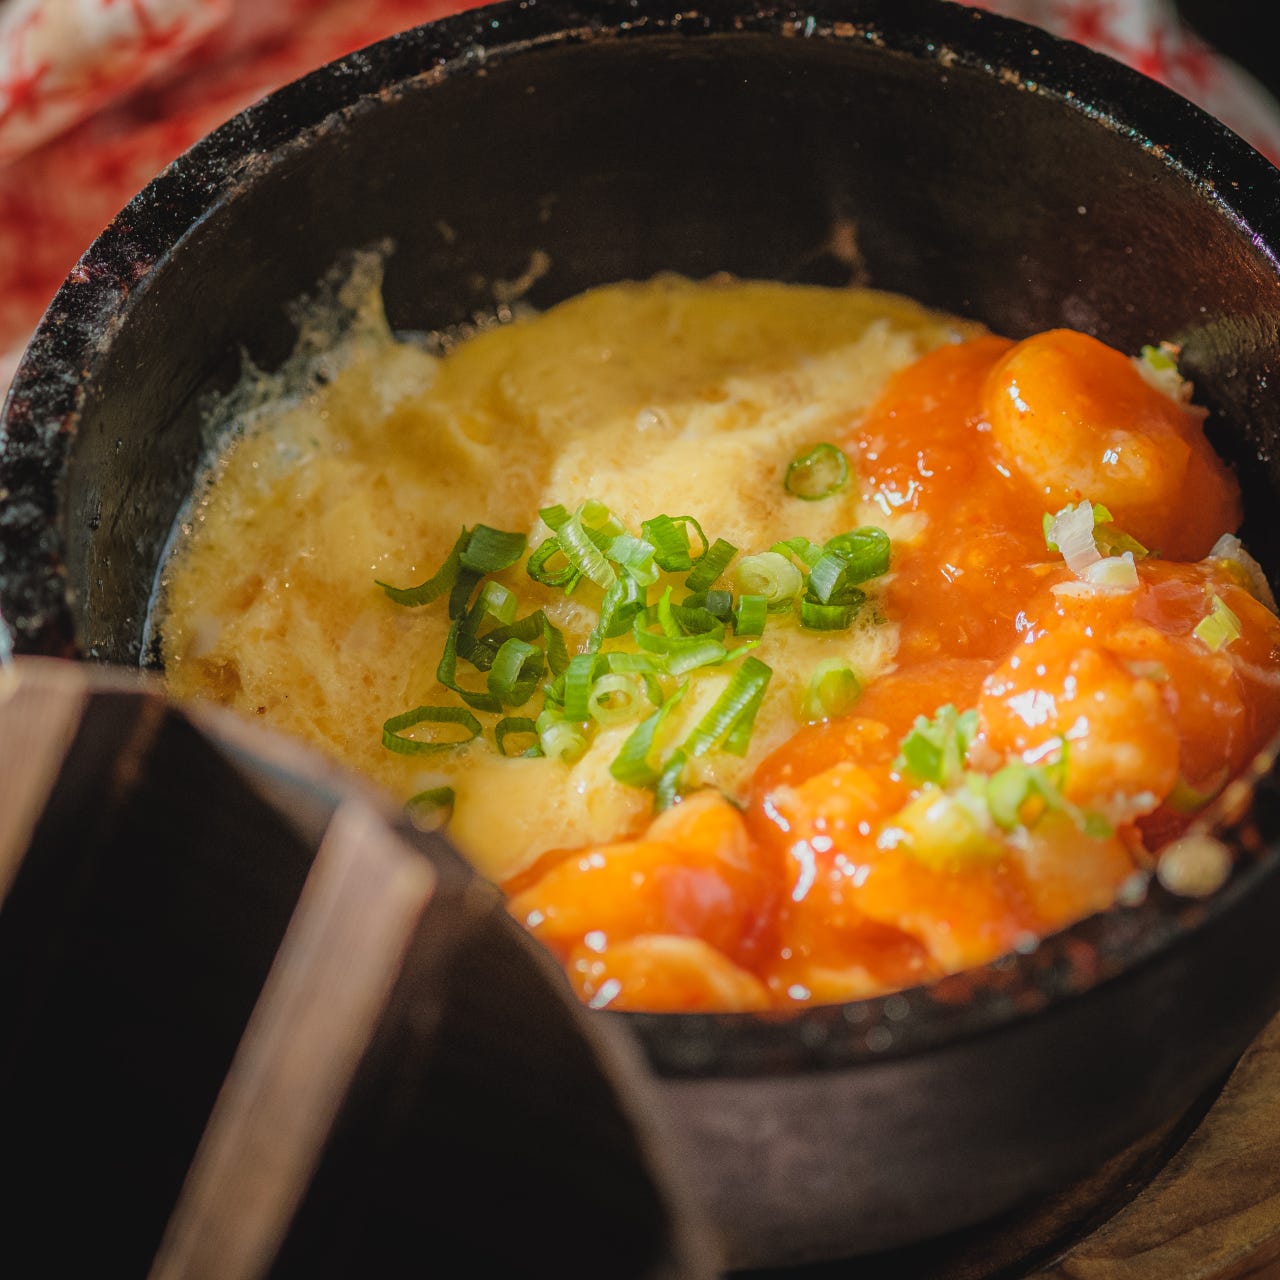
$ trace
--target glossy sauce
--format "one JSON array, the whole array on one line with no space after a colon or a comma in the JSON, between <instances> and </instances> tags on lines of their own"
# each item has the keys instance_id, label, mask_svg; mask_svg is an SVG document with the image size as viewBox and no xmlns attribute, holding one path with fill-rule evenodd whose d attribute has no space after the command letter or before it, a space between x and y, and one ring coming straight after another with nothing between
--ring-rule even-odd
<instances>
[{"instance_id":1,"label":"glossy sauce","mask_svg":"<svg viewBox=\"0 0 1280 1280\"><path fill-rule=\"evenodd\" d=\"M1280 726L1280 625L1231 560L1204 557L1241 520L1237 484L1204 439L1200 414L1144 380L1131 360L1086 336L1058 330L1016 344L990 336L940 347L896 375L868 411L850 418L842 438L865 499L894 517L911 511L923 518L924 535L896 543L884 610L901 629L895 669L869 684L850 715L803 728L756 767L742 811L711 790L688 798L634 839L548 855L514 887L511 910L560 957L582 998L596 1006L656 1009L753 1009L845 1000L903 987L991 959L1112 903L1118 891ZM900 765L901 744L916 718L947 704L978 713L965 765L977 788L1009 762L1057 766L1062 801L1026 800L1013 831L993 824L966 801L965 786L924 786ZM1126 590L1091 590L1047 547L1041 517L1081 500L1104 504L1118 527L1161 555L1137 562L1137 586ZM1216 648L1195 633L1217 599L1238 618L1239 636Z\"/></svg>"}]
</instances>

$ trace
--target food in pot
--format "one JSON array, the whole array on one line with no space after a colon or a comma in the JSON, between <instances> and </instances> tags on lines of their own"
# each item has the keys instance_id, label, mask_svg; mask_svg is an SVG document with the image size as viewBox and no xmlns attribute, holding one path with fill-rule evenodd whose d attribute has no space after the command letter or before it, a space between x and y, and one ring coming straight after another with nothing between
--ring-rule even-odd
<instances>
[{"instance_id":1,"label":"food in pot","mask_svg":"<svg viewBox=\"0 0 1280 1280\"><path fill-rule=\"evenodd\" d=\"M1059 330L1013 342L881 292L671 278L606 287L458 342L393 340L367 280L354 328L334 347L307 337L280 375L252 374L227 407L224 446L184 520L156 607L166 676L177 695L211 697L308 740L391 789L424 821L441 821L482 871L507 889L512 912L559 957L580 997L597 1008L753 1010L860 999L982 964L1116 901L1280 725L1280 629L1265 578L1233 535L1242 518L1237 484L1210 446L1171 349L1153 346L1134 360L1083 334Z\"/></svg>"}]
</instances>

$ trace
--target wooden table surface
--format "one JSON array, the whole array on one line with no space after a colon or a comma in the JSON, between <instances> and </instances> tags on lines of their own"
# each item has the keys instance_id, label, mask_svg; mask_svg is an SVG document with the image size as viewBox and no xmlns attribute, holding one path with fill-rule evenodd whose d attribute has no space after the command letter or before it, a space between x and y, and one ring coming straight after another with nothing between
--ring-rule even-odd
<instances>
[{"instance_id":1,"label":"wooden table surface","mask_svg":"<svg viewBox=\"0 0 1280 1280\"><path fill-rule=\"evenodd\" d=\"M1248 1050L1224 1084L1208 1092L1187 1115L1178 1117L1073 1185L991 1222L937 1240L874 1256L740 1275L736 1280L1249 1280L1280 1280L1280 1018L1276 1017Z\"/></svg>"},{"instance_id":2,"label":"wooden table surface","mask_svg":"<svg viewBox=\"0 0 1280 1280\"><path fill-rule=\"evenodd\" d=\"M1280 1280L1280 1020L1277 1016L1247 1052L1205 1117L1162 1169L1133 1200L1056 1263L1035 1273L1035 1280L1263 1280Z\"/></svg>"}]
</instances>

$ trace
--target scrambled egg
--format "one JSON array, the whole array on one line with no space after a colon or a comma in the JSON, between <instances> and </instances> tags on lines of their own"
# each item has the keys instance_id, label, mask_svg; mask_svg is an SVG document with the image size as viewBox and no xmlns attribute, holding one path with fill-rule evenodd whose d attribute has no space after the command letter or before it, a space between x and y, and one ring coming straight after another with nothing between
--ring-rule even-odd
<instances>
[{"instance_id":1,"label":"scrambled egg","mask_svg":"<svg viewBox=\"0 0 1280 1280\"><path fill-rule=\"evenodd\" d=\"M155 618L168 684L177 696L213 698L308 742L404 798L445 783L456 791L451 835L487 876L505 881L545 852L616 839L643 828L651 815L652 794L614 780L608 768L633 725L602 729L577 763L500 756L488 737L429 757L393 755L380 744L383 721L421 703L458 704L434 677L449 623L442 602L411 610L391 603L375 581L414 586L439 568L465 524L538 534L540 508L600 499L632 530L659 513L696 516L710 539L725 538L746 554L798 535L820 542L862 524L879 524L896 540L915 537L919 518L863 505L852 491L815 503L792 497L783 486L788 462L818 442L841 438L890 377L930 349L977 334L979 329L882 293L719 280L699 284L675 276L599 288L540 314L486 329L441 356L389 333L368 264L349 289L362 292L357 322L318 363L308 341L278 376L251 372L226 408L216 459L186 513L160 583ZM713 753L700 762L699 779L734 797L763 757L803 725L802 695L819 660L841 656L865 682L893 667L898 627L873 608L848 632L821 633L773 619L754 652L774 673L745 758ZM520 599L520 614L543 607L575 651L593 626L599 593L585 583L570 595L534 583L518 564L498 576ZM729 677L712 669L693 681L686 714L693 720L715 699Z\"/></svg>"}]
</instances>

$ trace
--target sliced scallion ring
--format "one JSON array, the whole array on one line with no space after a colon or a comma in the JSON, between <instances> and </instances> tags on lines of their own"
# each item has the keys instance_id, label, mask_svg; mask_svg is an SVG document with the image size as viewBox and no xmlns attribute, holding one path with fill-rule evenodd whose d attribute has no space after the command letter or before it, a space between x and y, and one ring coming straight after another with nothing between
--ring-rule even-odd
<instances>
[{"instance_id":1,"label":"sliced scallion ring","mask_svg":"<svg viewBox=\"0 0 1280 1280\"><path fill-rule=\"evenodd\" d=\"M413 588L397 588L381 581L375 582L394 603L407 607L419 607L432 602L447 592L451 591L457 579L461 561L461 554L470 537L470 532L464 527L448 556L438 571L424 582Z\"/></svg>"},{"instance_id":2,"label":"sliced scallion ring","mask_svg":"<svg viewBox=\"0 0 1280 1280\"><path fill-rule=\"evenodd\" d=\"M683 745L683 749L689 757L695 758L705 754L730 733L737 721L749 712L754 719L754 712L772 675L771 667L749 655L735 673L716 701L694 728Z\"/></svg>"},{"instance_id":3,"label":"sliced scallion ring","mask_svg":"<svg viewBox=\"0 0 1280 1280\"><path fill-rule=\"evenodd\" d=\"M571 659L565 673L563 712L565 720L577 723L586 722L590 716L590 696L601 661L596 653L578 654Z\"/></svg>"},{"instance_id":4,"label":"sliced scallion ring","mask_svg":"<svg viewBox=\"0 0 1280 1280\"><path fill-rule=\"evenodd\" d=\"M662 767L653 765L652 758L660 732L673 711L680 703L689 685L684 683L660 708L648 717L630 734L610 766L610 773L618 781L634 787L651 786L661 775Z\"/></svg>"},{"instance_id":5,"label":"sliced scallion ring","mask_svg":"<svg viewBox=\"0 0 1280 1280\"><path fill-rule=\"evenodd\" d=\"M804 718L814 721L828 719L846 714L851 710L861 693L861 684L851 667L843 659L833 658L818 663L812 672L804 700Z\"/></svg>"},{"instance_id":6,"label":"sliced scallion ring","mask_svg":"<svg viewBox=\"0 0 1280 1280\"><path fill-rule=\"evenodd\" d=\"M734 625L735 634L739 636L759 636L763 634L767 622L768 610L767 598L763 595L743 595L739 599Z\"/></svg>"},{"instance_id":7,"label":"sliced scallion ring","mask_svg":"<svg viewBox=\"0 0 1280 1280\"><path fill-rule=\"evenodd\" d=\"M502 756L509 756L514 753L508 750L507 743L511 737L524 738L532 737L533 745L525 744L525 749L517 754L526 755L535 754L539 756L543 754L536 722L532 717L508 717L502 719L494 727L495 745Z\"/></svg>"},{"instance_id":8,"label":"sliced scallion ring","mask_svg":"<svg viewBox=\"0 0 1280 1280\"><path fill-rule=\"evenodd\" d=\"M849 480L849 465L845 454L835 445L824 442L816 445L807 452L796 456L787 467L783 486L789 494L806 501L816 501L833 496L846 488Z\"/></svg>"},{"instance_id":9,"label":"sliced scallion ring","mask_svg":"<svg viewBox=\"0 0 1280 1280\"><path fill-rule=\"evenodd\" d=\"M733 599L731 591L719 590L690 593L681 603L681 607L688 609L702 609L724 622L731 620L733 612Z\"/></svg>"},{"instance_id":10,"label":"sliced scallion ring","mask_svg":"<svg viewBox=\"0 0 1280 1280\"><path fill-rule=\"evenodd\" d=\"M421 706L388 719L383 725L382 743L385 748L395 753L408 755L427 754L464 745L481 734L481 723L465 708L455 707ZM409 731L423 724L436 724L457 726L466 732L466 736L447 739L422 739L405 736Z\"/></svg>"},{"instance_id":11,"label":"sliced scallion ring","mask_svg":"<svg viewBox=\"0 0 1280 1280\"><path fill-rule=\"evenodd\" d=\"M623 572L603 594L597 623L587 640L586 648L589 653L598 651L606 639L625 633L632 625L635 618L646 606L647 591L629 574Z\"/></svg>"},{"instance_id":12,"label":"sliced scallion ring","mask_svg":"<svg viewBox=\"0 0 1280 1280\"><path fill-rule=\"evenodd\" d=\"M482 573L493 573L514 565L524 553L527 543L526 534L499 530L483 524L478 524L471 530L471 535L460 554L460 562L463 567Z\"/></svg>"},{"instance_id":13,"label":"sliced scallion ring","mask_svg":"<svg viewBox=\"0 0 1280 1280\"><path fill-rule=\"evenodd\" d=\"M515 593L497 581L489 581L484 584L477 599L477 607L482 613L490 615L500 624L504 626L511 624L515 619L518 601Z\"/></svg>"},{"instance_id":14,"label":"sliced scallion ring","mask_svg":"<svg viewBox=\"0 0 1280 1280\"><path fill-rule=\"evenodd\" d=\"M816 564L824 553L824 548L802 536L799 536L776 543L771 547L771 551L784 556L793 555L809 568Z\"/></svg>"},{"instance_id":15,"label":"sliced scallion ring","mask_svg":"<svg viewBox=\"0 0 1280 1280\"><path fill-rule=\"evenodd\" d=\"M746 556L733 568L733 580L744 595L762 597L768 606L777 607L788 604L804 589L804 577L789 557L775 550Z\"/></svg>"},{"instance_id":16,"label":"sliced scallion ring","mask_svg":"<svg viewBox=\"0 0 1280 1280\"><path fill-rule=\"evenodd\" d=\"M553 532L557 532L570 517L570 513L562 504L556 504L539 510L539 516Z\"/></svg>"},{"instance_id":17,"label":"sliced scallion ring","mask_svg":"<svg viewBox=\"0 0 1280 1280\"><path fill-rule=\"evenodd\" d=\"M691 637L689 643L667 655L666 666L668 674L678 677L700 667L718 665L733 656L720 641L712 638L701 638Z\"/></svg>"},{"instance_id":18,"label":"sliced scallion ring","mask_svg":"<svg viewBox=\"0 0 1280 1280\"><path fill-rule=\"evenodd\" d=\"M498 697L491 692L466 689L458 683L456 671L461 623L455 620L447 634L444 648L436 672L436 677L440 684L456 693L470 706L478 710L489 712L500 712L502 708Z\"/></svg>"},{"instance_id":19,"label":"sliced scallion ring","mask_svg":"<svg viewBox=\"0 0 1280 1280\"><path fill-rule=\"evenodd\" d=\"M861 605L866 595L852 582L850 562L840 553L828 551L816 562L809 575L807 597L825 605Z\"/></svg>"},{"instance_id":20,"label":"sliced scallion ring","mask_svg":"<svg viewBox=\"0 0 1280 1280\"><path fill-rule=\"evenodd\" d=\"M521 706L530 698L542 679L545 669L545 657L541 650L523 640L513 637L503 643L496 654L487 678L488 691L504 706Z\"/></svg>"},{"instance_id":21,"label":"sliced scallion ring","mask_svg":"<svg viewBox=\"0 0 1280 1280\"><path fill-rule=\"evenodd\" d=\"M461 619L468 613L475 590L485 575L481 572L461 565L449 594L447 614L452 619Z\"/></svg>"},{"instance_id":22,"label":"sliced scallion ring","mask_svg":"<svg viewBox=\"0 0 1280 1280\"><path fill-rule=\"evenodd\" d=\"M640 708L642 696L640 686L634 676L620 673L607 673L597 678L591 688L588 699L589 714L602 727L609 727L635 719Z\"/></svg>"},{"instance_id":23,"label":"sliced scallion ring","mask_svg":"<svg viewBox=\"0 0 1280 1280\"><path fill-rule=\"evenodd\" d=\"M564 764L572 764L581 758L587 750L588 742L586 735L579 726L563 719L548 722L540 731L540 745L545 756Z\"/></svg>"},{"instance_id":24,"label":"sliced scallion ring","mask_svg":"<svg viewBox=\"0 0 1280 1280\"><path fill-rule=\"evenodd\" d=\"M1213 652L1219 651L1241 637L1242 632L1239 618L1218 595L1214 594L1210 597L1210 612L1193 628L1193 634Z\"/></svg>"},{"instance_id":25,"label":"sliced scallion ring","mask_svg":"<svg viewBox=\"0 0 1280 1280\"><path fill-rule=\"evenodd\" d=\"M530 556L526 564L526 572L531 579L543 585L563 588L566 594L572 591L581 575L565 554L557 538L554 534L540 544ZM553 564L558 556L560 562Z\"/></svg>"},{"instance_id":26,"label":"sliced scallion ring","mask_svg":"<svg viewBox=\"0 0 1280 1280\"><path fill-rule=\"evenodd\" d=\"M695 557L692 551L687 526L691 525L696 531L700 540L699 556L706 551L708 543L699 523L690 516L672 517L664 513L642 523L642 537L653 545L655 562L664 572L688 572L693 566Z\"/></svg>"},{"instance_id":27,"label":"sliced scallion ring","mask_svg":"<svg viewBox=\"0 0 1280 1280\"><path fill-rule=\"evenodd\" d=\"M681 795L684 769L687 761L684 750L677 750L665 763L655 783L654 809L659 812L667 810Z\"/></svg>"},{"instance_id":28,"label":"sliced scallion ring","mask_svg":"<svg viewBox=\"0 0 1280 1280\"><path fill-rule=\"evenodd\" d=\"M557 530L555 535L561 549L576 571L602 589L607 589L615 580L617 575L615 570L588 532L582 512L589 505L585 504Z\"/></svg>"},{"instance_id":29,"label":"sliced scallion ring","mask_svg":"<svg viewBox=\"0 0 1280 1280\"><path fill-rule=\"evenodd\" d=\"M434 830L446 824L457 798L454 789L448 785L424 790L409 798L404 806L413 824L421 830Z\"/></svg>"},{"instance_id":30,"label":"sliced scallion ring","mask_svg":"<svg viewBox=\"0 0 1280 1280\"><path fill-rule=\"evenodd\" d=\"M690 607L684 604L678 605L672 604L670 613L681 633L690 636L700 636L719 639L726 634L726 626L724 620L703 607Z\"/></svg>"},{"instance_id":31,"label":"sliced scallion ring","mask_svg":"<svg viewBox=\"0 0 1280 1280\"><path fill-rule=\"evenodd\" d=\"M801 602L800 611L800 620L803 627L818 631L845 630L851 626L857 605L844 604L828 605L806 599Z\"/></svg>"},{"instance_id":32,"label":"sliced scallion ring","mask_svg":"<svg viewBox=\"0 0 1280 1280\"><path fill-rule=\"evenodd\" d=\"M694 592L709 590L724 571L737 553L737 548L725 540L718 537L695 564L685 583L688 590Z\"/></svg>"},{"instance_id":33,"label":"sliced scallion ring","mask_svg":"<svg viewBox=\"0 0 1280 1280\"><path fill-rule=\"evenodd\" d=\"M825 545L825 552L841 555L848 563L847 581L858 584L880 576L887 572L890 566L891 542L888 534L881 528L874 526L864 526L832 538Z\"/></svg>"}]
</instances>

